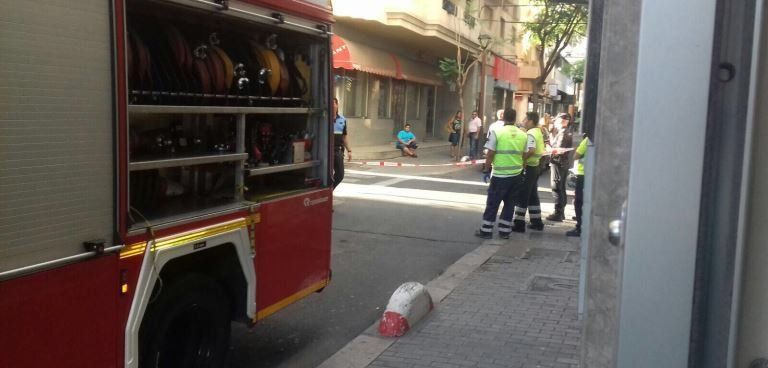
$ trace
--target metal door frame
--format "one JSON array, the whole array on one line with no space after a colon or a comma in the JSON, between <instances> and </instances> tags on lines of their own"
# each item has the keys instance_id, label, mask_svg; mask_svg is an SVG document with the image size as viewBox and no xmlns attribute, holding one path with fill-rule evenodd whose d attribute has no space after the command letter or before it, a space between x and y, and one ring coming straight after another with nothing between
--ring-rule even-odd
<instances>
[{"instance_id":1,"label":"metal door frame","mask_svg":"<svg viewBox=\"0 0 768 368\"><path fill-rule=\"evenodd\" d=\"M737 238L735 246L732 306L729 320L730 328L728 337L727 368L737 367L737 351L741 302L742 295L745 249L746 244L749 206L749 195L751 188L753 160L753 139L745 139L744 148L738 217ZM760 81L758 71L761 66L760 61L767 62L761 59L767 52L761 48L766 46L765 33L768 28L768 21L765 16L768 9L765 0L757 0L753 12L755 16L753 38L754 46L752 50L749 92L747 119L744 131L745 137L752 137L755 124L756 124L757 98Z\"/></svg>"},{"instance_id":2,"label":"metal door frame","mask_svg":"<svg viewBox=\"0 0 768 368\"><path fill-rule=\"evenodd\" d=\"M744 213L739 204L747 194L742 188L747 183L745 161L746 148L750 119L750 93L755 65L753 60L757 36L755 25L755 1L718 0L716 15L711 87L709 101L704 173L701 188L702 207L699 216L699 225L697 259L695 275L689 359L689 367L706 368L728 367L733 332L739 326L730 317L735 312L733 303L737 301L734 291L735 276L739 274L737 258L740 221L744 221Z\"/></svg>"},{"instance_id":3,"label":"metal door frame","mask_svg":"<svg viewBox=\"0 0 768 368\"><path fill-rule=\"evenodd\" d=\"M699 221L707 112L709 94L715 20L716 0L679 0L674 2L643 1L640 25L639 48L631 161L620 302L618 367L680 368L687 365L688 358Z\"/></svg>"}]
</instances>

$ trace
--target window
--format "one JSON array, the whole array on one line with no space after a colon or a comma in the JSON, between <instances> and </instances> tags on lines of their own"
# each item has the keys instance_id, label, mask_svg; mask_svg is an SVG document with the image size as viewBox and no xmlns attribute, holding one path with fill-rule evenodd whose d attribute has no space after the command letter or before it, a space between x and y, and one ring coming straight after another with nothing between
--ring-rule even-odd
<instances>
[{"instance_id":1,"label":"window","mask_svg":"<svg viewBox=\"0 0 768 368\"><path fill-rule=\"evenodd\" d=\"M377 100L378 104L377 115L375 115L379 118L391 118L390 104L390 100L391 86L390 78L384 77L375 77L375 83L377 84L378 90ZM373 97L373 94L370 95Z\"/></svg>"},{"instance_id":2,"label":"window","mask_svg":"<svg viewBox=\"0 0 768 368\"><path fill-rule=\"evenodd\" d=\"M457 10L455 5L452 1L448 0L443 0L443 4L442 8L449 14L454 16L457 14Z\"/></svg>"},{"instance_id":3,"label":"window","mask_svg":"<svg viewBox=\"0 0 768 368\"><path fill-rule=\"evenodd\" d=\"M511 29L511 42L512 46L515 46L517 42L518 37L517 34L517 29L513 27Z\"/></svg>"},{"instance_id":4,"label":"window","mask_svg":"<svg viewBox=\"0 0 768 368\"><path fill-rule=\"evenodd\" d=\"M419 85L408 83L406 86L406 117L408 120L415 119L419 119L420 115L420 95L421 89Z\"/></svg>"},{"instance_id":5,"label":"window","mask_svg":"<svg viewBox=\"0 0 768 368\"><path fill-rule=\"evenodd\" d=\"M479 18L481 27L488 30L493 29L494 25L493 18L493 10L488 6L484 6L480 9Z\"/></svg>"},{"instance_id":6,"label":"window","mask_svg":"<svg viewBox=\"0 0 768 368\"><path fill-rule=\"evenodd\" d=\"M500 39L506 41L506 20L502 17L500 18L499 37Z\"/></svg>"},{"instance_id":7,"label":"window","mask_svg":"<svg viewBox=\"0 0 768 368\"><path fill-rule=\"evenodd\" d=\"M466 5L464 11L464 22L468 25L470 29L474 28L476 24L476 19L472 14L472 0L466 0Z\"/></svg>"},{"instance_id":8,"label":"window","mask_svg":"<svg viewBox=\"0 0 768 368\"><path fill-rule=\"evenodd\" d=\"M366 91L366 74L357 70L351 71L337 69L337 73L334 77L336 95L339 99L340 109L345 117L363 117L365 113L364 109L365 105Z\"/></svg>"},{"instance_id":9,"label":"window","mask_svg":"<svg viewBox=\"0 0 768 368\"><path fill-rule=\"evenodd\" d=\"M368 76L367 103L367 108L366 117L383 119L390 118L390 113L389 104L390 98L390 78L371 74Z\"/></svg>"}]
</instances>

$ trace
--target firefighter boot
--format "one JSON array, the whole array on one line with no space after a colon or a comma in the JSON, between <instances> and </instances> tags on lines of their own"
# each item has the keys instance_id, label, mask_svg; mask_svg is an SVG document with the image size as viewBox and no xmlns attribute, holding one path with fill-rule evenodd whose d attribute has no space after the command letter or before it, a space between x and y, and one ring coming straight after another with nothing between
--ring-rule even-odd
<instances>
[{"instance_id":1,"label":"firefighter boot","mask_svg":"<svg viewBox=\"0 0 768 368\"><path fill-rule=\"evenodd\" d=\"M539 219L538 221L532 221L531 224L528 225L528 228L532 230L543 231L544 227L544 223Z\"/></svg>"},{"instance_id":2,"label":"firefighter boot","mask_svg":"<svg viewBox=\"0 0 768 368\"><path fill-rule=\"evenodd\" d=\"M581 231L581 229L577 227L567 232L566 231L566 236L569 237L580 237Z\"/></svg>"},{"instance_id":3,"label":"firefighter boot","mask_svg":"<svg viewBox=\"0 0 768 368\"><path fill-rule=\"evenodd\" d=\"M524 220L514 220L512 230L514 232L521 233L525 233L526 230L524 229L526 228Z\"/></svg>"},{"instance_id":4,"label":"firefighter boot","mask_svg":"<svg viewBox=\"0 0 768 368\"><path fill-rule=\"evenodd\" d=\"M484 239L492 239L492 234L491 232L487 232L477 229L474 234L477 237Z\"/></svg>"},{"instance_id":5,"label":"firefighter boot","mask_svg":"<svg viewBox=\"0 0 768 368\"><path fill-rule=\"evenodd\" d=\"M561 222L564 220L564 216L563 213L558 211L559 212L555 212L546 217L547 221Z\"/></svg>"}]
</instances>

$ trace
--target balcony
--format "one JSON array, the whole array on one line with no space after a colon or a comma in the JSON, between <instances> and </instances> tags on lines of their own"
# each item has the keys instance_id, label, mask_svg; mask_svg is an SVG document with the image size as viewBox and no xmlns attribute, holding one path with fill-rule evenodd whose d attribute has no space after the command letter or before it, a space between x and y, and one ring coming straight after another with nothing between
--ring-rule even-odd
<instances>
[{"instance_id":1,"label":"balcony","mask_svg":"<svg viewBox=\"0 0 768 368\"><path fill-rule=\"evenodd\" d=\"M464 1L456 0L422 0L418 1L402 0L383 0L362 2L358 0L334 0L334 14L338 17L346 17L367 20L373 20L389 26L398 26L421 35L439 38L448 43L455 44L457 29L461 36L461 43L465 48L475 51L479 48L477 39L481 31L479 22L474 16L465 12Z\"/></svg>"}]
</instances>

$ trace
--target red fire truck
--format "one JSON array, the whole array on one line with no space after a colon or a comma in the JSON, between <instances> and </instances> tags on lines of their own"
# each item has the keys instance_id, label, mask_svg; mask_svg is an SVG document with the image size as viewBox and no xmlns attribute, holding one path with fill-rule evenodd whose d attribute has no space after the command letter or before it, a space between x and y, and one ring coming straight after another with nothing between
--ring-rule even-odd
<instances>
[{"instance_id":1,"label":"red fire truck","mask_svg":"<svg viewBox=\"0 0 768 368\"><path fill-rule=\"evenodd\" d=\"M0 0L0 367L221 367L224 363L232 320L252 325L290 304L325 287L331 278L330 259L332 193L330 187L330 34L332 19L329 1L305 0L52 0L19 2Z\"/></svg>"}]
</instances>

